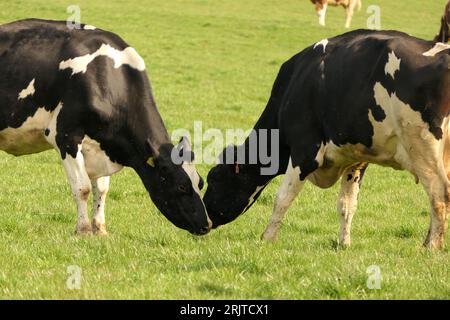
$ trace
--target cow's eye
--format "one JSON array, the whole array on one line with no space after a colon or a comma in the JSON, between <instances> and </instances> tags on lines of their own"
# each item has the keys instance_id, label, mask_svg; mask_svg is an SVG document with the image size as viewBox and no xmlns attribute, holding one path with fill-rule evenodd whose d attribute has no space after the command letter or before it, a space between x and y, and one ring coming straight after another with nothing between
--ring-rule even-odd
<instances>
[{"instance_id":1,"label":"cow's eye","mask_svg":"<svg viewBox=\"0 0 450 320\"><path fill-rule=\"evenodd\" d=\"M179 191L183 193L187 193L188 191L187 187L183 186L185 185L180 185L178 188Z\"/></svg>"}]
</instances>

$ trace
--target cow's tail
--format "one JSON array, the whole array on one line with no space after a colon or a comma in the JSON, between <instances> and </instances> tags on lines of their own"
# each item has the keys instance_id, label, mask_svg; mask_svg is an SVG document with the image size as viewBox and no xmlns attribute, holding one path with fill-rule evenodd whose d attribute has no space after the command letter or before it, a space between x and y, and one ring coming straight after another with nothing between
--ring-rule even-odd
<instances>
[{"instance_id":1,"label":"cow's tail","mask_svg":"<svg viewBox=\"0 0 450 320\"><path fill-rule=\"evenodd\" d=\"M359 12L362 8L362 1L361 0L357 0L357 9Z\"/></svg>"}]
</instances>

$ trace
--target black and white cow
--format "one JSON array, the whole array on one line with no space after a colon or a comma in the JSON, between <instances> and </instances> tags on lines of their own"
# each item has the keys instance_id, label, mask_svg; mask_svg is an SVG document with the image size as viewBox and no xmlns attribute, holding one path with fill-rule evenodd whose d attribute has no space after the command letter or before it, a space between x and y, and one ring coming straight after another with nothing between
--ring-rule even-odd
<instances>
[{"instance_id":1,"label":"black and white cow","mask_svg":"<svg viewBox=\"0 0 450 320\"><path fill-rule=\"evenodd\" d=\"M104 210L110 177L124 166L129 166L136 171L159 210L175 225L196 234L208 233L210 223L199 190L201 179L190 161L174 164L171 154L191 158L189 141L183 140L175 149L155 105L143 60L136 51L115 34L82 24L80 29L69 30L65 22L31 19L0 25L0 149L17 156L39 152L53 148L59 152L77 205L78 217L76 232L80 234L91 233L106 234ZM92 224L88 217L87 199L92 190L94 198Z\"/></svg>"},{"instance_id":2,"label":"black and white cow","mask_svg":"<svg viewBox=\"0 0 450 320\"><path fill-rule=\"evenodd\" d=\"M376 31L358 30L329 39L325 39L302 51L283 64L274 84L268 104L255 127L257 133L259 129L279 129L279 153L280 167L278 172L270 176L262 175L260 171L262 164L233 163L233 159L225 159L227 164L219 164L208 173L208 188L203 198L214 227L230 222L248 209L258 197L264 188L276 175L285 174L277 195L272 218L263 236L267 240L276 239L281 222L288 208L307 180L322 188L331 187L342 177L338 208L341 218L340 241L342 245L350 245L350 229L353 215L356 209L359 187L367 163L373 163L398 169L407 170L423 185L431 201L431 224L425 244L429 248L439 248L443 246L450 208L450 142L449 131L450 89L450 46L443 44L418 39L396 31ZM250 143L248 138L242 146L248 153Z\"/></svg>"}]
</instances>

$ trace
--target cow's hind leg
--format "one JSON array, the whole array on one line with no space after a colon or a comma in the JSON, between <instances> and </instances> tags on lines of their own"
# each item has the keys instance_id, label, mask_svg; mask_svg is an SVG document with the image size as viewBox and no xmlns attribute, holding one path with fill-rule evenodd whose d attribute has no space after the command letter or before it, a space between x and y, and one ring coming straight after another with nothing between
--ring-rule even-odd
<instances>
[{"instance_id":1,"label":"cow's hind leg","mask_svg":"<svg viewBox=\"0 0 450 320\"><path fill-rule=\"evenodd\" d=\"M93 198L93 211L92 228L93 232L97 235L107 235L105 220L105 207L106 197L109 190L110 179L109 175L108 176L90 180L92 184Z\"/></svg>"},{"instance_id":2,"label":"cow's hind leg","mask_svg":"<svg viewBox=\"0 0 450 320\"><path fill-rule=\"evenodd\" d=\"M353 217L357 207L358 196L364 173L367 167L367 163L360 163L345 170L341 179L341 188L337 204L337 208L340 218L340 227L339 244L344 247L347 247L351 245L351 226Z\"/></svg>"},{"instance_id":3,"label":"cow's hind leg","mask_svg":"<svg viewBox=\"0 0 450 320\"><path fill-rule=\"evenodd\" d=\"M448 222L450 206L450 182L447 176L448 172L448 167L447 158L439 159L439 152L433 149L416 153L423 156L412 156L413 169L413 173L416 174L420 182L429 196L431 208L431 221L427 237L424 244L429 249L441 249L444 244L444 237Z\"/></svg>"},{"instance_id":4,"label":"cow's hind leg","mask_svg":"<svg viewBox=\"0 0 450 320\"><path fill-rule=\"evenodd\" d=\"M424 186L429 196L431 205L431 221L427 237L424 244L429 249L441 249L444 244L444 236L448 225L449 211L450 186L437 175L432 174L426 178L420 177L419 178Z\"/></svg>"},{"instance_id":5,"label":"cow's hind leg","mask_svg":"<svg viewBox=\"0 0 450 320\"><path fill-rule=\"evenodd\" d=\"M300 173L298 167L294 168L292 166L292 162L290 161L285 175L277 194L275 202L272 216L270 222L262 236L262 240L272 241L276 241L283 217L284 218L285 214L295 198L298 194L305 182L300 180Z\"/></svg>"}]
</instances>

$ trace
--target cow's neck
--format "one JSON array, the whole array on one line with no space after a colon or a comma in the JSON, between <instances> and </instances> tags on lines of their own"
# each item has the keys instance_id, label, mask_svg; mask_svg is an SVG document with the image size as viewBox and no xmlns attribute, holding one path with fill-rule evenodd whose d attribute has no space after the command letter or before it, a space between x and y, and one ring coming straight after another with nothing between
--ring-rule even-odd
<instances>
[{"instance_id":1,"label":"cow's neck","mask_svg":"<svg viewBox=\"0 0 450 320\"><path fill-rule=\"evenodd\" d=\"M255 144L254 136L251 134L239 148L245 148L246 160L244 166L252 166L257 168L259 170L253 170L255 177L258 181L258 186L264 186L275 177L285 173L289 160L289 149L285 146L279 133L278 120L278 105L272 96L269 101L267 106L255 125L253 131L256 135L256 140L258 159L257 164L252 164L248 156L250 152L256 148L251 146ZM267 160L267 155L271 162L268 166L263 160ZM273 161L277 161L277 165L272 167ZM261 159L261 155L265 159Z\"/></svg>"}]
</instances>

